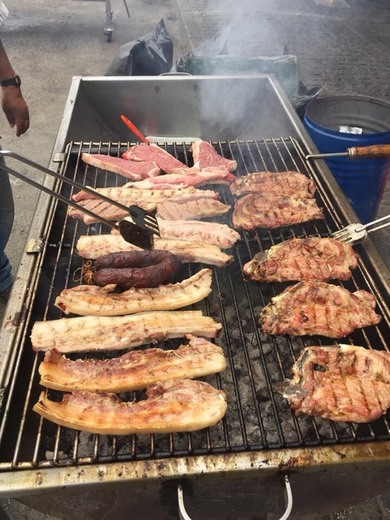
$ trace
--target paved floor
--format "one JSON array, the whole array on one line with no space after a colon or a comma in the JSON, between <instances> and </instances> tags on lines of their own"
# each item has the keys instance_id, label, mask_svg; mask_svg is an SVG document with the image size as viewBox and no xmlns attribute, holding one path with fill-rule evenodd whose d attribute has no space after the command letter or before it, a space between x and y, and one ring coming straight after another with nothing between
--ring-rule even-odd
<instances>
[{"instance_id":1,"label":"paved floor","mask_svg":"<svg viewBox=\"0 0 390 520\"><path fill-rule=\"evenodd\" d=\"M48 163L73 75L105 75L120 46L146 33L163 17L174 42L175 58L206 42L212 45L218 35L225 34L229 53L239 56L263 55L276 56L286 51L298 57L300 79L309 88L315 85L323 85L322 95L357 94L376 97L390 101L390 0L260 0L145 0L141 4L133 0L126 0L132 17L128 18L122 0L113 0L114 20L114 35L111 43L106 42L103 32L105 19L103 2L68 0L13 0L9 5L11 15L2 31L2 38L16 69L23 79L23 92L30 106L32 123L28 134L17 140L2 118L1 144L44 165ZM38 193L19 181L13 180L17 214L13 235L8 250L14 266L18 265L23 247L35 209ZM334 513L325 516L318 512L317 520L377 520L390 518L390 497L380 496L351 508L339 511L334 503ZM11 499L1 502L7 518L49 520L51 516L36 512ZM389 255L389 232L379 232L374 239L380 252L387 259ZM388 214L390 209L390 190L386 189L378 215Z\"/></svg>"}]
</instances>

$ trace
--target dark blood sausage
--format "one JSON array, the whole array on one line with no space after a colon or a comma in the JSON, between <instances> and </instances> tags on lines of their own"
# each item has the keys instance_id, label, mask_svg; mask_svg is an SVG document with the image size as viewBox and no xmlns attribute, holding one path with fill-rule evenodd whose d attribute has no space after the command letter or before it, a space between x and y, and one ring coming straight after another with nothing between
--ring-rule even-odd
<instances>
[{"instance_id":1,"label":"dark blood sausage","mask_svg":"<svg viewBox=\"0 0 390 520\"><path fill-rule=\"evenodd\" d=\"M102 287L109 284L116 284L119 288L126 289L133 287L143 288L150 287L155 287L161 284L166 284L173 280L179 270L181 263L178 257L169 251L159 250L152 251L135 251L112 253L99 257L93 262L91 282Z\"/></svg>"}]
</instances>

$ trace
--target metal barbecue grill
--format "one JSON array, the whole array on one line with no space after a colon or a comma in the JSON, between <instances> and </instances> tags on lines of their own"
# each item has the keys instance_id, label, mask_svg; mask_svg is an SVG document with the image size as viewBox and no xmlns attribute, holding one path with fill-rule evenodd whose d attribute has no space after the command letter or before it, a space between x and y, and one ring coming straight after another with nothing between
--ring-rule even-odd
<instances>
[{"instance_id":1,"label":"metal barbecue grill","mask_svg":"<svg viewBox=\"0 0 390 520\"><path fill-rule=\"evenodd\" d=\"M207 299L193 306L222 323L223 329L216 343L223 348L228 362L227 368L221 374L205 377L206 381L226 392L228 408L225 418L214 427L194 433L116 437L89 434L58 426L41 418L31 410L43 388L39 386L38 366L44 355L33 352L29 338L33 323L38 320L58 319L63 315L53 304L61 289L79 284L83 261L76 251L76 242L80 235L108 233L110 229L101 224L86 226L82 221L70 219L63 204L51 199L40 239L30 242L29 248L36 261L24 297L23 313L10 318L19 323L2 366L2 394L0 434L0 479L2 492L8 496L41 495L65 488L73 492L103 483L130 483L159 495L173 497L168 483L183 483L186 498L198 515L211 493L207 486L211 477L228 488L232 485L231 495L249 480L259 496L264 498L258 488L263 476L273 485L284 474L299 473L291 478L300 481L300 474L317 468L318 473L336 470L343 479L348 468L355 472L357 464L370 463L364 473L385 471L385 464L390 454L390 412L375 422L360 425L334 422L304 415L296 417L282 397L280 387L304 346L337 344L334 340L318 337L295 338L286 336L272 337L261 333L258 322L261 308L289 284L245 282L241 269L255 254L291 237L327 236L349 222L349 209L342 204L343 198L331 177L326 176L320 166L309 164L305 159L309 149L302 138L286 137L256 139L212 140L219 154L237 161L239 175L262 170L277 171L298 170L314 179L318 188L316 195L317 203L324 209L325 219L271 231L242 232L242 239L232 250L235 262L224 268L213 268L213 291ZM383 317L379 325L355 331L342 342L388 351L390 334L389 287L386 266L370 251L372 244L356 245L360 263L349 281L341 283L350 291L364 289L373 293L377 302L377 311ZM83 152L120 156L132 143L125 141L80 141L70 141L61 153L53 155L62 174L91 187L120 186L126 182L122 177L85 165L80 158ZM178 142L172 145L161 145L180 160L191 165L191 156L188 145ZM221 200L231 205L235 202L227 187L220 187ZM191 264L182 268L182 277L188 277L203 266ZM55 187L66 197L73 195L70 186L56 181ZM171 340L158 345L168 349L180 344L181 340ZM132 392L120 396L127 400L142 397L142 392ZM59 399L62 393L50 390L49 395L52 400ZM230 215L216 219L231 225ZM386 488L388 476L378 483ZM141 489L137 496L149 501ZM280 509L282 493L274 506ZM359 487L359 478L355 474L355 486ZM208 519L214 517L208 508ZM199 492L198 499L189 497Z\"/></svg>"}]
</instances>

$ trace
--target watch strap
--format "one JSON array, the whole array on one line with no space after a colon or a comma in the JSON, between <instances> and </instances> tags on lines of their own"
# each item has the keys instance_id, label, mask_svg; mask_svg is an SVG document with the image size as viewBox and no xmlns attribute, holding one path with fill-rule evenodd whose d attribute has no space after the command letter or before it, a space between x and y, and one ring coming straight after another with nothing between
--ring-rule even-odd
<instances>
[{"instance_id":1,"label":"watch strap","mask_svg":"<svg viewBox=\"0 0 390 520\"><path fill-rule=\"evenodd\" d=\"M1 87L14 86L20 87L21 83L21 80L19 76L17 75L14 76L14 77L3 80L0 81L0 85Z\"/></svg>"}]
</instances>

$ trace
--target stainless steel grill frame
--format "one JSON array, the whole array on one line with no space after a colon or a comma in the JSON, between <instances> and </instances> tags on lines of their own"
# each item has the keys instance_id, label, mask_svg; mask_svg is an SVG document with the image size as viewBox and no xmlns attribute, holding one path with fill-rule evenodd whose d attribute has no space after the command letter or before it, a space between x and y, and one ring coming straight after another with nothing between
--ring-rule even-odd
<instances>
[{"instance_id":1,"label":"stainless steel grill frame","mask_svg":"<svg viewBox=\"0 0 390 520\"><path fill-rule=\"evenodd\" d=\"M229 408L226 418L217 426L203 432L182 435L152 436L141 442L133 436L124 443L122 438L103 439L99 436L90 436L54 426L36 416L31 409L39 393L37 369L42 355L33 353L28 339L34 319L52 319L60 317L60 312L52 306L58 290L77 283L72 277L82 263L75 250L75 239L81 234L103 232L100 224L89 228L79 221L68 220L65 207L52 200L48 201L40 238L29 242L27 258L29 277L24 280L24 290L19 294L21 313L9 314L8 330L3 332L1 383L3 389L0 432L0 492L7 496L20 496L33 493L42 494L53 488L88 486L103 482L131 482L193 478L203 475L260 476L274 477L283 472L310 472L368 463L380 473L385 467L390 454L389 414L374 423L365 425L341 425L320 419L294 416L277 393L277 386L285 378L303 346L310 344L333 344L323 338L265 338L257 326L259 310L275 294L281 292L286 285L246 283L242 278L242 265L257 252L292 236L328 235L351 220L354 214L323 163L312 165L303 158L311 149L303 134L297 137L259 139L213 140L218 152L238 160L240 174L258 170L282 171L288 169L300 170L314 179L318 187L317 199L325 211L325 220L274 231L243 232L243 240L234 248L235 263L224 269L214 269L213 295L196 306L223 322L223 333L216 343L224 347L229 363L224 373L206 379L227 391ZM355 247L360 256L359 267L350 281L342 283L350 290L367 289L374 293L383 321L377 326L354 332L347 340L356 344L388 350L387 340L390 330L388 269L369 240ZM126 141L72 141L60 152L53 153L52 166L59 163L59 172L90 185L122 185L124 180L113 174L86 168L81 159L81 152L120 154L130 143ZM166 148L184 162L189 159L188 147L179 143ZM70 197L69 187L56 182L53 187ZM228 203L233 202L229 190L221 189L221 196ZM248 427L247 416L249 408L254 417L255 427ZM266 416L271 417L271 426L263 424ZM288 415L287 426L279 418Z\"/></svg>"}]
</instances>

